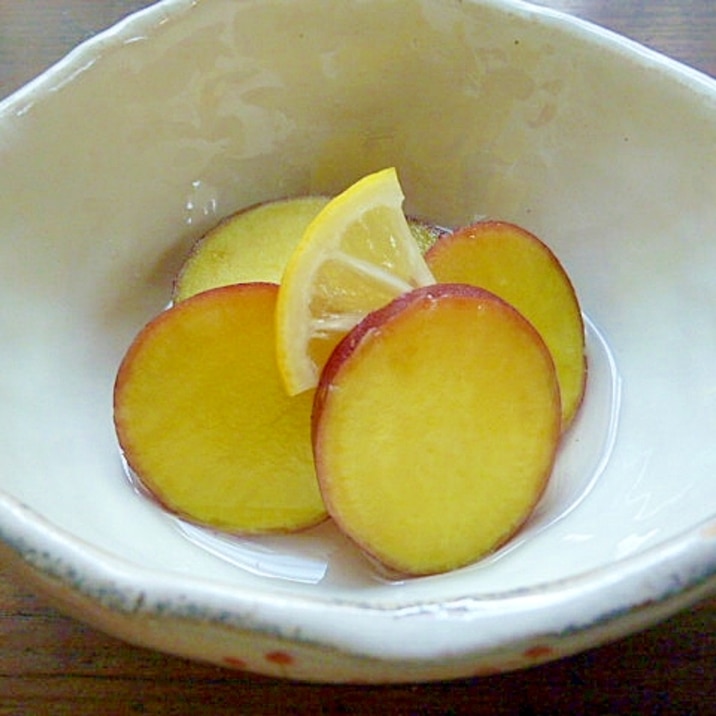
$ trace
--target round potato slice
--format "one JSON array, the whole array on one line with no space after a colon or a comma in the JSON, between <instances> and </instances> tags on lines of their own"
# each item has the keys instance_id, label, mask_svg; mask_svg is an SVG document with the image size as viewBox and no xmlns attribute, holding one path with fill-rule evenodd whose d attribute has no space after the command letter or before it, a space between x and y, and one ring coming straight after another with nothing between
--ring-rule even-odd
<instances>
[{"instance_id":1,"label":"round potato slice","mask_svg":"<svg viewBox=\"0 0 716 716\"><path fill-rule=\"evenodd\" d=\"M351 539L385 565L403 573L417 575L443 572L474 562L504 544L527 519L547 484L560 436L561 410L559 388L553 361L540 335L520 313L492 293L467 285L442 284L414 290L368 316L351 331L337 347L323 371L315 399L313 418L313 447L319 482L328 512Z\"/></svg>"},{"instance_id":2,"label":"round potato slice","mask_svg":"<svg viewBox=\"0 0 716 716\"><path fill-rule=\"evenodd\" d=\"M484 288L498 295L519 310L539 331L551 353L556 367L561 392L563 432L571 425L584 396L587 377L587 366L584 323L576 292L566 271L550 248L535 235L512 223L492 220L478 222L441 237L426 254L426 260L438 281L466 283Z\"/></svg>"},{"instance_id":3,"label":"round potato slice","mask_svg":"<svg viewBox=\"0 0 716 716\"><path fill-rule=\"evenodd\" d=\"M119 442L127 461L144 488L168 509L197 523L239 533L286 532L315 525L326 517L314 470L310 438L311 393L292 398L286 395L280 380L274 356L274 315L278 286L266 283L250 283L213 289L193 296L156 317L139 333L121 363L114 389L114 419Z\"/></svg>"}]
</instances>

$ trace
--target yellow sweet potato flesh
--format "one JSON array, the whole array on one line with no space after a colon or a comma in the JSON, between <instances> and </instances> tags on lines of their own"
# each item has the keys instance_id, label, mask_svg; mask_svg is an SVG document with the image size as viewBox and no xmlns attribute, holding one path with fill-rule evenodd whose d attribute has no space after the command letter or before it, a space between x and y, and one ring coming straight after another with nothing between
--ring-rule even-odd
<instances>
[{"instance_id":1,"label":"yellow sweet potato flesh","mask_svg":"<svg viewBox=\"0 0 716 716\"><path fill-rule=\"evenodd\" d=\"M326 515L317 485L310 444L311 394L289 398L283 390L275 363L273 316L277 292L276 285L253 283L214 289L195 296L160 314L142 330L126 354L115 381L114 416L119 441L126 458L142 485L170 510L199 523L240 533L254 533L295 530L319 523Z\"/></svg>"}]
</instances>

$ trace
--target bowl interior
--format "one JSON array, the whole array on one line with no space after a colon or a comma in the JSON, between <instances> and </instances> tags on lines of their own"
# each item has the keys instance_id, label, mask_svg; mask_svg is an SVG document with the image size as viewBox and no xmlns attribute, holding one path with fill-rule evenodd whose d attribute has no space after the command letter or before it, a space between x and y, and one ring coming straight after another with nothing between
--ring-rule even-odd
<instances>
[{"instance_id":1,"label":"bowl interior","mask_svg":"<svg viewBox=\"0 0 716 716\"><path fill-rule=\"evenodd\" d=\"M682 532L715 512L716 406L712 366L716 348L716 201L716 91L712 82L607 34L520 3L420 0L356 2L209 0L161 3L77 51L46 76L0 105L0 331L4 346L0 356L0 488L70 535L143 568L274 592L358 598L364 603L503 592L558 580L621 560ZM397 165L410 212L442 224L462 224L484 215L515 221L543 237L569 269L588 319L590 381L583 412L567 439L551 489L524 534L497 557L448 575L401 584L370 566L328 525L299 537L246 541L238 545L176 523L134 492L123 472L111 421L112 385L121 356L138 329L168 302L172 278L193 239L227 214L257 201L310 192L336 192L370 170Z\"/></svg>"}]
</instances>

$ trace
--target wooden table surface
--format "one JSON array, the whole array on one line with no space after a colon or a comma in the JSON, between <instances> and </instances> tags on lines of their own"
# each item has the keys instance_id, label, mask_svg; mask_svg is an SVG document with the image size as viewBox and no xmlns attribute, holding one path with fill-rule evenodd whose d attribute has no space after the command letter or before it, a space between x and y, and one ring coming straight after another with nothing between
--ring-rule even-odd
<instances>
[{"instance_id":1,"label":"wooden table surface","mask_svg":"<svg viewBox=\"0 0 716 716\"><path fill-rule=\"evenodd\" d=\"M128 646L59 614L0 565L0 714L304 714L445 714L502 713L530 716L541 714L716 714L716 599L709 600L647 631L568 659L526 671L492 677L432 684L379 687L333 686L298 684L227 671ZM139 0L0 0L0 97L5 96L57 60L75 44L132 11L151 3ZM536 4L563 10L619 32L716 77L716 2L712 0L542 0Z\"/></svg>"}]
</instances>

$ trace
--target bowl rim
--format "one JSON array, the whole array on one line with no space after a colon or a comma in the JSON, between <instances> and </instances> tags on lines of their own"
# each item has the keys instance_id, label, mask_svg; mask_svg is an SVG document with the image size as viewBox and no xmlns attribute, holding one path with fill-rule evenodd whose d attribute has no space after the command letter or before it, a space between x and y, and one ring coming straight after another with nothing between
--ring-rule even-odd
<instances>
[{"instance_id":1,"label":"bowl rim","mask_svg":"<svg viewBox=\"0 0 716 716\"><path fill-rule=\"evenodd\" d=\"M297 626L305 627L306 638L322 647L382 660L431 661L494 652L518 641L547 640L566 644L562 653L592 645L653 623L716 592L716 515L663 542L621 560L561 580L487 596L466 595L445 601L419 600L378 608L356 600L278 594L149 570L73 536L0 489L0 540L11 553L14 564L27 566L68 592L76 592L105 609L125 615L142 614L163 618L209 622L228 629L248 629L274 634L277 627L289 639ZM91 66L104 49L130 42L143 32L181 15L195 5L195 0L162 0L128 15L109 28L83 42L37 77L0 102L0 116L23 113L41 93L65 84ZM649 69L667 74L716 106L716 79L592 22L521 0L469 0L470 4L494 8L560 27L571 34L633 60L635 56ZM371 638L372 631L356 642L354 624L366 616L379 623L380 638ZM451 624L449 649L442 640L439 654L429 635ZM495 616L510 613L509 625L495 626ZM326 609L340 616L341 620L325 620ZM547 617L542 621L533 619L536 611ZM610 599L600 599L608 588ZM424 638L414 638L418 629Z\"/></svg>"},{"instance_id":2,"label":"bowl rim","mask_svg":"<svg viewBox=\"0 0 716 716\"><path fill-rule=\"evenodd\" d=\"M246 629L360 657L388 661L430 662L437 659L485 656L516 644L560 642L560 656L648 626L716 592L716 515L663 542L619 560L562 579L492 594L464 594L447 599L415 598L377 606L355 599L284 593L153 570L78 539L37 514L34 510L8 495L0 494L0 539L17 565L29 567L57 590L71 592L107 611L130 617L142 616L211 624L230 631ZM373 624L370 634L357 635L354 627L367 619ZM450 635L437 646L433 638L437 629Z\"/></svg>"}]
</instances>

